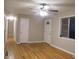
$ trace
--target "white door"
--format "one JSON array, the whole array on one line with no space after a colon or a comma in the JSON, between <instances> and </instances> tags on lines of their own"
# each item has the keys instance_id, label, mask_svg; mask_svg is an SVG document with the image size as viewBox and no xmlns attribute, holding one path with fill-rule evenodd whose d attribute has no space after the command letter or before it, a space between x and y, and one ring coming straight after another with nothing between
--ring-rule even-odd
<instances>
[{"instance_id":1,"label":"white door","mask_svg":"<svg viewBox=\"0 0 79 59\"><path fill-rule=\"evenodd\" d=\"M23 18L22 19L21 17L20 21L19 25L20 23L19 32L19 39L20 43L27 43L28 39L29 34L28 36L29 30L29 19Z\"/></svg>"},{"instance_id":2,"label":"white door","mask_svg":"<svg viewBox=\"0 0 79 59\"><path fill-rule=\"evenodd\" d=\"M52 34L52 21L50 20L45 20L44 25L44 39L46 42L51 43L51 39L52 35L51 32Z\"/></svg>"}]
</instances>

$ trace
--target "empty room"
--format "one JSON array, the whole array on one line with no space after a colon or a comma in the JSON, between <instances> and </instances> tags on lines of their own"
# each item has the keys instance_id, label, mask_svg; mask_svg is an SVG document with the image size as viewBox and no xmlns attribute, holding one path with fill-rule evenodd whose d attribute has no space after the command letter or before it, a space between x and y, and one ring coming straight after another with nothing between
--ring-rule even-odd
<instances>
[{"instance_id":1,"label":"empty room","mask_svg":"<svg viewBox=\"0 0 79 59\"><path fill-rule=\"evenodd\" d=\"M5 43L4 52L5 56L4 54L5 59L75 59L75 0L4 0L4 43Z\"/></svg>"}]
</instances>

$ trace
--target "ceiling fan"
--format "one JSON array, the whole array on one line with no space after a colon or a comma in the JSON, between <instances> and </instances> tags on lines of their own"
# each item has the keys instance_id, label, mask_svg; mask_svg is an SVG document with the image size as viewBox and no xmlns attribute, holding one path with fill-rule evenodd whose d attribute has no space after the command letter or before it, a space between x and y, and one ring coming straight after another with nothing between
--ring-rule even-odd
<instances>
[{"instance_id":1,"label":"ceiling fan","mask_svg":"<svg viewBox=\"0 0 79 59\"><path fill-rule=\"evenodd\" d=\"M40 7L41 5L40 10L45 11L56 12L58 12L58 10L50 9L49 8L48 4L44 3L42 3L41 2Z\"/></svg>"},{"instance_id":2,"label":"ceiling fan","mask_svg":"<svg viewBox=\"0 0 79 59\"><path fill-rule=\"evenodd\" d=\"M46 16L50 14L50 12L54 12L57 13L58 11L59 10L50 9L50 6L49 5L45 3L42 3L38 5L40 7L36 9L34 9L34 11L35 13L41 15L42 16Z\"/></svg>"}]
</instances>

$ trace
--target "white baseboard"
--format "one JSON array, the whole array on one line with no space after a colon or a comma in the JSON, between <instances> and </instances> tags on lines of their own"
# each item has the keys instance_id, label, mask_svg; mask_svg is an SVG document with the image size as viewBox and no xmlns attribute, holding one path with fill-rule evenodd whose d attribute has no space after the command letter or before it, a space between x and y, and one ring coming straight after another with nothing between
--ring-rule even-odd
<instances>
[{"instance_id":1,"label":"white baseboard","mask_svg":"<svg viewBox=\"0 0 79 59\"><path fill-rule=\"evenodd\" d=\"M72 57L75 57L75 54L69 51L64 49L52 44L48 43L49 44L53 47L54 47L61 50L70 54L74 56Z\"/></svg>"},{"instance_id":2,"label":"white baseboard","mask_svg":"<svg viewBox=\"0 0 79 59\"><path fill-rule=\"evenodd\" d=\"M46 41L29 41L26 43L39 43L44 42Z\"/></svg>"},{"instance_id":3,"label":"white baseboard","mask_svg":"<svg viewBox=\"0 0 79 59\"><path fill-rule=\"evenodd\" d=\"M15 43L18 44L20 44L20 42Z\"/></svg>"},{"instance_id":4,"label":"white baseboard","mask_svg":"<svg viewBox=\"0 0 79 59\"><path fill-rule=\"evenodd\" d=\"M44 41L29 41L27 42L25 43L37 43L46 42ZM17 42L17 44L21 44L21 42Z\"/></svg>"}]
</instances>

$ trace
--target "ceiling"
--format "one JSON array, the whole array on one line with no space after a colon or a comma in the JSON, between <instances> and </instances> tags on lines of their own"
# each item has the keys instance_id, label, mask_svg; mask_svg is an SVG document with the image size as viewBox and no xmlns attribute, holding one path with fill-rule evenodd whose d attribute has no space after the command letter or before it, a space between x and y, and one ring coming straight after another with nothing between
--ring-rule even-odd
<instances>
[{"instance_id":1,"label":"ceiling","mask_svg":"<svg viewBox=\"0 0 79 59\"><path fill-rule=\"evenodd\" d=\"M6 14L9 13L9 14L14 13L21 14L19 13L26 14L34 14L37 10L38 12L39 7L41 3L45 3L48 4L49 8L50 6L50 9L58 10L60 12L67 11L73 9L75 9L75 0L4 0L4 9Z\"/></svg>"}]
</instances>

